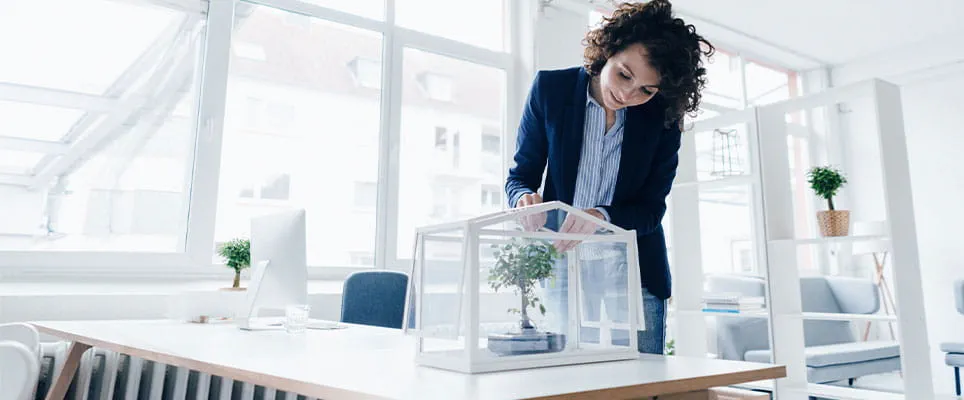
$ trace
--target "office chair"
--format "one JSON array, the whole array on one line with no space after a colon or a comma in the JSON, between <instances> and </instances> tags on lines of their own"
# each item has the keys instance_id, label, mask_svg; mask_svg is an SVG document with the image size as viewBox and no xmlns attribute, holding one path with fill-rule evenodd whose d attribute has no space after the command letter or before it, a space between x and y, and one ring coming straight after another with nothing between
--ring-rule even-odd
<instances>
[{"instance_id":1,"label":"office chair","mask_svg":"<svg viewBox=\"0 0 964 400\"><path fill-rule=\"evenodd\" d=\"M405 273L392 271L363 271L351 274L345 281L343 288L342 299L341 322L401 329L404 316L404 310L409 276Z\"/></svg>"}]
</instances>

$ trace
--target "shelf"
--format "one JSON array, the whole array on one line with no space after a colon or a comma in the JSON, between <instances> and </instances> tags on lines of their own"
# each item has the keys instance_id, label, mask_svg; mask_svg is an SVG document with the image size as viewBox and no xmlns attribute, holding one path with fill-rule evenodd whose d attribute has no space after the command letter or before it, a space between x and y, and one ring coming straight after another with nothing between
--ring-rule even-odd
<instances>
[{"instance_id":1,"label":"shelf","mask_svg":"<svg viewBox=\"0 0 964 400\"><path fill-rule=\"evenodd\" d=\"M870 314L852 314L830 313L802 312L802 318L806 320L830 320L853 321L885 321L896 322L898 318L894 315Z\"/></svg>"},{"instance_id":2,"label":"shelf","mask_svg":"<svg viewBox=\"0 0 964 400\"><path fill-rule=\"evenodd\" d=\"M789 245L793 244L798 245L824 244L831 243L850 243L866 241L888 240L888 236L884 235L855 235L853 236L827 237L792 239L780 239L770 240L770 243L781 245Z\"/></svg>"}]
</instances>

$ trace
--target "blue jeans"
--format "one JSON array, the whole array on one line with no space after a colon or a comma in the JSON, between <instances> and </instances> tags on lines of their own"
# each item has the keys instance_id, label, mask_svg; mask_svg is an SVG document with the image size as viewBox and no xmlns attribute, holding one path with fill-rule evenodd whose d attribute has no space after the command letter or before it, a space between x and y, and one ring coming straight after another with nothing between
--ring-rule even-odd
<instances>
[{"instance_id":1,"label":"blue jeans","mask_svg":"<svg viewBox=\"0 0 964 400\"><path fill-rule=\"evenodd\" d=\"M624 322L629 315L627 297L627 280L628 276L626 259L624 252L617 257L594 260L584 260L581 264L580 278L582 285L582 310L586 321L598 322L601 316L600 311L604 304L607 316L616 322ZM637 332L637 348L640 353L664 354L665 344L666 302L649 293L644 287L642 291L642 305L645 322L645 329ZM553 269L554 278L543 283L546 299L546 306L560 314L558 325L552 328L566 333L568 304L568 259L564 257L558 261ZM598 343L600 334L596 328L582 327L580 331L581 342ZM614 329L612 333L612 344L625 346L630 343L626 331Z\"/></svg>"}]
</instances>

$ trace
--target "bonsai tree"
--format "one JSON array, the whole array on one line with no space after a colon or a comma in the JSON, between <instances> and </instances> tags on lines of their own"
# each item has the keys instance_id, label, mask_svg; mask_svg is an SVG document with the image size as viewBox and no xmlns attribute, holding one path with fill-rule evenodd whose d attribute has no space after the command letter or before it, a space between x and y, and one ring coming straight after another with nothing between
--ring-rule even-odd
<instances>
[{"instance_id":1,"label":"bonsai tree","mask_svg":"<svg viewBox=\"0 0 964 400\"><path fill-rule=\"evenodd\" d=\"M502 288L513 288L515 293L521 296L521 307L517 309L511 307L508 311L512 313L517 313L521 315L520 327L523 331L534 328L528 314L528 308L537 306L541 314L545 315L546 309L534 292L535 285L538 281L553 277L552 267L559 254L553 245L542 241L526 242L521 239L515 239L511 242L502 246L496 245L492 247L498 249L495 266L490 270L489 281L490 286L496 291Z\"/></svg>"},{"instance_id":2,"label":"bonsai tree","mask_svg":"<svg viewBox=\"0 0 964 400\"><path fill-rule=\"evenodd\" d=\"M827 200L829 209L831 211L835 210L833 199L837 192L847 181L843 175L838 169L828 166L816 167L809 170L808 175L808 183L817 195Z\"/></svg>"},{"instance_id":3,"label":"bonsai tree","mask_svg":"<svg viewBox=\"0 0 964 400\"><path fill-rule=\"evenodd\" d=\"M224 258L227 266L235 271L235 275L232 288L240 288L240 281L241 271L246 268L250 267L250 240L243 238L235 238L221 245L218 251L220 256Z\"/></svg>"}]
</instances>

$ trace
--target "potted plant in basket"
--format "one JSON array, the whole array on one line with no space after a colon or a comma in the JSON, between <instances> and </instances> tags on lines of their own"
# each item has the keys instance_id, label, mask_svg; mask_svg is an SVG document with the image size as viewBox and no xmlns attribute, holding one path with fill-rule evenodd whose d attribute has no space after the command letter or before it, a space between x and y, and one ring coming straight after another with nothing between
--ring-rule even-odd
<instances>
[{"instance_id":1,"label":"potted plant in basket","mask_svg":"<svg viewBox=\"0 0 964 400\"><path fill-rule=\"evenodd\" d=\"M240 279L242 270L250 267L250 243L249 239L241 238L236 238L222 244L218 250L219 255L225 260L227 266L235 271L233 286L228 290L244 290L240 285Z\"/></svg>"},{"instance_id":2,"label":"potted plant in basket","mask_svg":"<svg viewBox=\"0 0 964 400\"><path fill-rule=\"evenodd\" d=\"M827 200L828 210L822 210L817 213L818 221L822 236L845 236L849 234L850 211L846 210L837 210L834 205L833 198L839 189L847 183L846 179L838 169L828 166L820 166L809 169L808 176L808 181L812 189L819 196Z\"/></svg>"},{"instance_id":3,"label":"potted plant in basket","mask_svg":"<svg viewBox=\"0 0 964 400\"><path fill-rule=\"evenodd\" d=\"M490 271L489 280L490 287L497 292L504 288L512 288L514 292L520 296L520 307L507 309L511 313L520 314L519 331L502 334L490 334L488 338L488 348L495 353L504 355L555 352L563 350L565 343L565 335L559 333L543 332L536 328L529 316L529 307L538 307L539 312L545 316L546 309L534 292L537 282L553 277L553 266L560 254L552 244L541 241L533 241L527 242L521 239L515 239L508 244L492 246L497 250L497 259Z\"/></svg>"}]
</instances>

